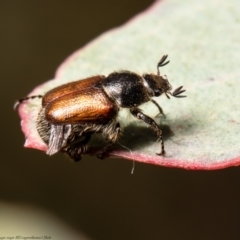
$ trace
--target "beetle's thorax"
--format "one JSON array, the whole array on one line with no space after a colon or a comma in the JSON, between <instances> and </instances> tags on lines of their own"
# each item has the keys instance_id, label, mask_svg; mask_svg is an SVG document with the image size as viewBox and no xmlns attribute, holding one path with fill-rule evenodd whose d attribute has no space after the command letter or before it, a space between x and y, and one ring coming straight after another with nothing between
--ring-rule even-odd
<instances>
[{"instance_id":1,"label":"beetle's thorax","mask_svg":"<svg viewBox=\"0 0 240 240\"><path fill-rule=\"evenodd\" d=\"M141 76L132 72L127 71L124 71L120 72L115 72L111 74L101 83L104 90L109 97L121 108L129 108L136 107L150 100L149 95L146 90L145 86L143 84L143 80Z\"/></svg>"}]
</instances>

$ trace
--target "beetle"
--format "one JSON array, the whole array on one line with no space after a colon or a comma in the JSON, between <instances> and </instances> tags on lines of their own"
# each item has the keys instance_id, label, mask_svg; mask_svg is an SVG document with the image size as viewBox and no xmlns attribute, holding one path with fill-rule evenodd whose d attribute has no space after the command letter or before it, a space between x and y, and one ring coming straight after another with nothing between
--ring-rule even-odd
<instances>
[{"instance_id":1,"label":"beetle","mask_svg":"<svg viewBox=\"0 0 240 240\"><path fill-rule=\"evenodd\" d=\"M99 75L68 83L54 88L43 95L38 95L26 97L18 100L16 106L27 100L35 98L42 98L42 105L36 121L37 130L40 136L48 146L46 153L52 155L58 152L64 152L74 160L79 161L82 155L87 152L91 136L96 133L100 133L108 142L97 156L101 159L105 158L109 149L116 141L122 131L117 117L120 110L125 108L128 109L133 116L149 125L156 133L158 142L160 142L161 150L157 155L165 155L164 143L161 130L157 123L153 119L142 112L138 107L144 103L150 101L156 106L161 114L165 115L159 104L151 98L160 96L164 93L169 99L169 95L179 98L186 97L180 94L186 91L179 87L173 92L171 92L172 88L166 76L161 76L159 68L166 65L170 62L166 60L169 55L163 55L157 65L157 74L144 74L141 76L133 72L127 71L113 72L107 76Z\"/></svg>"}]
</instances>

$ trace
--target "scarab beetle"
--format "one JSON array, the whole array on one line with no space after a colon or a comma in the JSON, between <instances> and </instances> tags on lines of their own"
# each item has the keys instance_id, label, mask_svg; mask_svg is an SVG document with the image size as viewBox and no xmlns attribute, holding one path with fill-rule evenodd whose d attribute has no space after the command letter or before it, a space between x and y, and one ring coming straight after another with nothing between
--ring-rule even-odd
<instances>
[{"instance_id":1,"label":"scarab beetle","mask_svg":"<svg viewBox=\"0 0 240 240\"><path fill-rule=\"evenodd\" d=\"M117 119L119 111L124 108L128 109L133 116L151 126L156 133L160 146L160 151L157 155L164 155L165 153L161 129L153 119L142 112L138 107L142 104L150 101L155 104L161 114L164 114L162 109L157 102L152 99L152 97L157 97L164 94L169 98L168 94L174 97L186 97L180 94L186 91L179 87L172 93L172 88L166 76L161 76L159 68L169 63L169 61L166 62L167 55L164 55L157 64L157 74L144 74L141 76L133 72L127 71L113 72L107 76L99 75L68 83L55 88L49 91L44 95L31 96L18 100L16 106L29 99L38 97L42 99L42 106L38 115L37 122L37 130L44 142L48 145L47 154L52 155L58 152L64 152L76 161L80 160L83 153L86 153L92 135L99 132L107 141L106 145L97 156L102 159L106 157L107 152L111 145L115 143L118 138L121 131L121 126Z\"/></svg>"}]
</instances>

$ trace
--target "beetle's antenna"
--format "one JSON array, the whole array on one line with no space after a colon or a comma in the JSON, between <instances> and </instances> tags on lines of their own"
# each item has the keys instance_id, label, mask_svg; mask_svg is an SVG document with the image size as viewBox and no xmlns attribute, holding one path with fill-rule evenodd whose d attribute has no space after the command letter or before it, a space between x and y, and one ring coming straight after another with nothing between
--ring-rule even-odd
<instances>
[{"instance_id":1,"label":"beetle's antenna","mask_svg":"<svg viewBox=\"0 0 240 240\"><path fill-rule=\"evenodd\" d=\"M165 62L166 58L167 60L168 55L163 55L159 62L158 61L157 68L157 75L161 76L160 75L160 73L159 68L164 66L168 64L170 61Z\"/></svg>"},{"instance_id":2,"label":"beetle's antenna","mask_svg":"<svg viewBox=\"0 0 240 240\"><path fill-rule=\"evenodd\" d=\"M184 95L179 95L182 93L186 91L186 90L183 89L182 91L183 86L179 86L181 87L176 88L173 93L169 92L172 96L178 98L183 98L187 96Z\"/></svg>"},{"instance_id":3,"label":"beetle's antenna","mask_svg":"<svg viewBox=\"0 0 240 240\"><path fill-rule=\"evenodd\" d=\"M14 108L15 111L21 103L27 100L37 98L41 98L44 96L42 95L35 95L31 96L20 99L15 103L13 108Z\"/></svg>"}]
</instances>

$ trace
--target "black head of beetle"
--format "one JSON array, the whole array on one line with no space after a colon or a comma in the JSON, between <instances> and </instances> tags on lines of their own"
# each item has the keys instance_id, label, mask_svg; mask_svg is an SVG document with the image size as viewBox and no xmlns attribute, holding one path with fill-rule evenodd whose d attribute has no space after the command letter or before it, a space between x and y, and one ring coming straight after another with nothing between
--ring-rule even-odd
<instances>
[{"instance_id":1,"label":"black head of beetle","mask_svg":"<svg viewBox=\"0 0 240 240\"><path fill-rule=\"evenodd\" d=\"M186 91L179 87L172 93L170 92L172 88L166 77L160 75L159 68L169 63L169 61L165 62L167 55L164 55L157 65L157 74L145 74L141 76L135 73L127 71L114 72L106 77L101 75L96 76L62 85L51 90L44 95L32 96L21 99L17 102L16 106L26 100L38 97L42 97L42 105L37 120L37 129L39 134L43 140L48 146L47 154L52 155L60 151L66 153L73 159L77 161L81 159L81 155L87 151L91 137L94 133L101 133L107 141L106 145L97 156L101 159L105 157L109 148L117 139L121 131L120 123L118 122L117 117L119 110L123 108L127 108L133 116L151 126L156 133L162 149L158 155L164 155L165 152L161 129L153 119L143 113L138 107L142 104L150 101L155 104L161 114L164 114L162 109L157 102L152 99L152 97L157 97L164 94L169 98L168 94L177 97L185 97L180 94Z\"/></svg>"}]
</instances>

